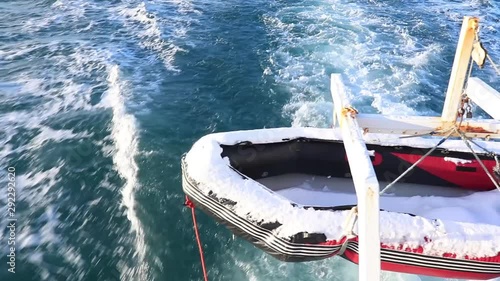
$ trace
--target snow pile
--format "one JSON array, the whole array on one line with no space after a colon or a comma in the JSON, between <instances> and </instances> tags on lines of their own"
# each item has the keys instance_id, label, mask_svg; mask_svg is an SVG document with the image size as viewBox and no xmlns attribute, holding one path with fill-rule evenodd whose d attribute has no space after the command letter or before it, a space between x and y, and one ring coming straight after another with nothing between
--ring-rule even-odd
<instances>
[{"instance_id":1,"label":"snow pile","mask_svg":"<svg viewBox=\"0 0 500 281\"><path fill-rule=\"evenodd\" d=\"M468 160L464 159L449 157L444 157L444 161L451 162L455 164L455 165L462 164L467 164L472 163L472 160Z\"/></svg>"}]
</instances>

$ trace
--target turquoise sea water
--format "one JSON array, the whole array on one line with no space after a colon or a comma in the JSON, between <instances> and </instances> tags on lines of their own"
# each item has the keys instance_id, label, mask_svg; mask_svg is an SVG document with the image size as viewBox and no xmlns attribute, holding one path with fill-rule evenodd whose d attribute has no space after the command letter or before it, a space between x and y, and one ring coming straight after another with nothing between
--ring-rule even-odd
<instances>
[{"instance_id":1,"label":"turquoise sea water","mask_svg":"<svg viewBox=\"0 0 500 281\"><path fill-rule=\"evenodd\" d=\"M0 4L0 221L0 280L201 280L201 270L189 211L184 208L180 179L180 158L199 137L212 132L269 127L308 126L327 127L331 122L331 99L329 95L329 73L341 72L360 112L430 115L440 113L463 14L480 16L484 44L493 58L500 63L500 2L493 0L452 1L448 0L356 0L249 1L173 0L36 0L2 0ZM198 217L210 280L357 280L357 267L339 258L302 264L282 263L263 253L201 213ZM8 237L7 196L7 167L16 169L16 274L7 272ZM441 279L384 272L383 281L434 281ZM491 67L473 72L499 90L500 84Z\"/></svg>"}]
</instances>

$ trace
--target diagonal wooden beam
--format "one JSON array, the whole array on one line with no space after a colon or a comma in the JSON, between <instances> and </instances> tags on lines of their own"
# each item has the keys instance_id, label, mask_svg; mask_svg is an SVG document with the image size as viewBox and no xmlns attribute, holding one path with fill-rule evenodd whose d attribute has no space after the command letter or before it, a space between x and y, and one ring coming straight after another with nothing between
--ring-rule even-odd
<instances>
[{"instance_id":1,"label":"diagonal wooden beam","mask_svg":"<svg viewBox=\"0 0 500 281\"><path fill-rule=\"evenodd\" d=\"M358 124L355 110L350 106L350 102L345 92L344 87L339 74L332 74L331 79L331 92L334 103L334 113L340 125L343 141L347 155L353 181L355 186L358 203L358 230L359 252L359 281L379 281L381 268L380 257L379 212L379 184L375 174L371 160L363 138L363 130Z\"/></svg>"},{"instance_id":2,"label":"diagonal wooden beam","mask_svg":"<svg viewBox=\"0 0 500 281\"><path fill-rule=\"evenodd\" d=\"M392 116L376 114L357 114L357 119L358 125L362 128L364 133L378 133L389 134L412 135L419 135L434 132L434 135L445 135L439 131L447 130L452 125L442 122L441 117L413 116ZM461 131L465 132L468 137L481 138L500 139L500 121L489 119L464 119L460 127ZM460 135L452 135L457 137Z\"/></svg>"}]
</instances>

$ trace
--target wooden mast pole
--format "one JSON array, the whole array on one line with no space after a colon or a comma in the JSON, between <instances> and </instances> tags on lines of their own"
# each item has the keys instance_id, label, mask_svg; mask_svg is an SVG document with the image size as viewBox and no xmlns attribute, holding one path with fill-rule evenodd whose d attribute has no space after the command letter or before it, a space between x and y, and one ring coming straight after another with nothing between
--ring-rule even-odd
<instances>
[{"instance_id":1,"label":"wooden mast pole","mask_svg":"<svg viewBox=\"0 0 500 281\"><path fill-rule=\"evenodd\" d=\"M463 20L461 31L456 51L451 74L449 81L446 97L441 118L446 128L452 125L456 122L457 118L458 109L461 102L464 84L467 74L476 31L478 27L478 18L466 16Z\"/></svg>"}]
</instances>

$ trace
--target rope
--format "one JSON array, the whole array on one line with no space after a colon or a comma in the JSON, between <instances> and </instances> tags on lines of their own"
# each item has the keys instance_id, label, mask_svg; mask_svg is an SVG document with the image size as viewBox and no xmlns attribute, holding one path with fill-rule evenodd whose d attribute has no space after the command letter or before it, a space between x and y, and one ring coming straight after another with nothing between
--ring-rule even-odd
<instances>
[{"instance_id":1,"label":"rope","mask_svg":"<svg viewBox=\"0 0 500 281\"><path fill-rule=\"evenodd\" d=\"M399 139L403 139L410 138L426 136L432 136L438 133L439 132L432 131L431 132L418 134L405 136L400 136Z\"/></svg>"},{"instance_id":2,"label":"rope","mask_svg":"<svg viewBox=\"0 0 500 281\"><path fill-rule=\"evenodd\" d=\"M472 143L481 149L488 154L488 156L492 157L496 159L496 157L497 157L495 153L485 148L477 143L473 140L469 138L468 137L468 141Z\"/></svg>"},{"instance_id":3,"label":"rope","mask_svg":"<svg viewBox=\"0 0 500 281\"><path fill-rule=\"evenodd\" d=\"M396 183L413 169L419 164L428 156L434 151L452 135L454 127L450 129L449 128L449 133L442 139L430 150L425 154L417 161L404 172L397 178L392 182L385 187L381 192L380 190L380 195L384 193L389 189Z\"/></svg>"},{"instance_id":4,"label":"rope","mask_svg":"<svg viewBox=\"0 0 500 281\"><path fill-rule=\"evenodd\" d=\"M433 136L437 134L441 134L444 133L449 132L450 129L446 130L440 130L432 131L425 133L424 133L419 134L411 135L400 136L399 139L403 139L419 137L426 136Z\"/></svg>"},{"instance_id":5,"label":"rope","mask_svg":"<svg viewBox=\"0 0 500 281\"><path fill-rule=\"evenodd\" d=\"M465 82L465 84L463 88L464 89L466 89L468 85L469 79L471 76L473 68L473 61L474 61L472 56L471 55L469 62L469 66L468 73L466 78L467 78Z\"/></svg>"},{"instance_id":6,"label":"rope","mask_svg":"<svg viewBox=\"0 0 500 281\"><path fill-rule=\"evenodd\" d=\"M184 205L189 208L191 209L192 213L193 225L197 242L199 250L202 268L204 279L204 281L208 281L208 277L206 269L204 257L203 250L199 233L196 220L195 207L193 202L186 196Z\"/></svg>"},{"instance_id":7,"label":"rope","mask_svg":"<svg viewBox=\"0 0 500 281\"><path fill-rule=\"evenodd\" d=\"M500 187L496 180L495 180L482 161L475 152L471 146L467 137L461 131L456 128L454 128L456 132L460 135L462 139L465 143L480 165L486 173L492 182L499 191L500 191Z\"/></svg>"},{"instance_id":8,"label":"rope","mask_svg":"<svg viewBox=\"0 0 500 281\"><path fill-rule=\"evenodd\" d=\"M487 57L490 62L498 75L500 75L500 70L497 65L496 65L488 54L487 53Z\"/></svg>"}]
</instances>

